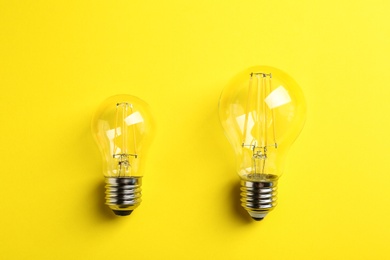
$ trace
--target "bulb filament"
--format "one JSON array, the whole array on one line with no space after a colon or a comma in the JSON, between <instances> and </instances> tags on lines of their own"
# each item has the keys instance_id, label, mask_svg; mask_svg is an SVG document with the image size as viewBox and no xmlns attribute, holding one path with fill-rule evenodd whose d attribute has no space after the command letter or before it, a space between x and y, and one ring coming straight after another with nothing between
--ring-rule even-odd
<instances>
[{"instance_id":1,"label":"bulb filament","mask_svg":"<svg viewBox=\"0 0 390 260\"><path fill-rule=\"evenodd\" d=\"M138 158L136 147L136 132L134 124L129 125L126 121L129 115L133 114L133 105L126 102L117 103L116 108L116 113L115 122L116 122L114 143L113 152L113 158L117 160L117 172L119 176L124 175L129 175L130 170L131 168L130 157ZM134 148L132 152L129 152L130 148Z\"/></svg>"},{"instance_id":2,"label":"bulb filament","mask_svg":"<svg viewBox=\"0 0 390 260\"><path fill-rule=\"evenodd\" d=\"M267 151L269 147L277 148L278 147L276 139L275 124L275 119L273 110L269 108L265 101L266 97L272 92L272 74L260 72L258 73L251 73L250 76L247 101L243 133L243 140L242 147L252 150L252 173L257 174L266 174L266 161L268 157Z\"/></svg>"}]
</instances>

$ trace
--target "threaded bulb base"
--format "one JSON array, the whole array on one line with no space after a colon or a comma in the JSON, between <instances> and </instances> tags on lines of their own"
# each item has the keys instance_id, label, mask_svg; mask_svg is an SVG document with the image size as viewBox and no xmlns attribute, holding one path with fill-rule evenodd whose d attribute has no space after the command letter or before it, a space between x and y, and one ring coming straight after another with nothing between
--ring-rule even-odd
<instances>
[{"instance_id":1,"label":"threaded bulb base","mask_svg":"<svg viewBox=\"0 0 390 260\"><path fill-rule=\"evenodd\" d=\"M106 198L106 203L113 211L116 215L121 216L125 216L130 215L132 211L140 205L141 201L141 193L142 177L108 177L105 179L106 185L106 193L105 200Z\"/></svg>"},{"instance_id":2,"label":"threaded bulb base","mask_svg":"<svg viewBox=\"0 0 390 260\"><path fill-rule=\"evenodd\" d=\"M247 211L254 220L259 221L263 219L277 204L277 180L273 181L268 181L254 182L245 180L241 180L241 204Z\"/></svg>"}]
</instances>

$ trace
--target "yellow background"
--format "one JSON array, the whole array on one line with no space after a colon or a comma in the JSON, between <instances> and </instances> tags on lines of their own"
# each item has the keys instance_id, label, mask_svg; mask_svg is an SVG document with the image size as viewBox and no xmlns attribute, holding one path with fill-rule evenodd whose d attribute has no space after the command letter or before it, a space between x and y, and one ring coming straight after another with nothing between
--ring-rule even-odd
<instances>
[{"instance_id":1,"label":"yellow background","mask_svg":"<svg viewBox=\"0 0 390 260\"><path fill-rule=\"evenodd\" d=\"M389 259L390 215L389 116L390 2L385 0L357 1L288 1L241 0L223 1L200 0L194 1L152 1L148 0L112 1L4 1L0 2L0 145L1 170L0 259ZM308 116L305 128L290 153L287 168L279 183L279 205L261 222L253 222L239 204L238 177L234 171L234 156L218 122L217 107L220 93L232 78L244 69L255 65L269 65L284 70L300 84L308 102ZM157 125L157 134L149 154L147 171L143 181L143 203L128 217L115 217L105 204L101 158L90 132L90 122L93 112L106 97L120 93L136 95L149 103L153 110Z\"/></svg>"}]
</instances>

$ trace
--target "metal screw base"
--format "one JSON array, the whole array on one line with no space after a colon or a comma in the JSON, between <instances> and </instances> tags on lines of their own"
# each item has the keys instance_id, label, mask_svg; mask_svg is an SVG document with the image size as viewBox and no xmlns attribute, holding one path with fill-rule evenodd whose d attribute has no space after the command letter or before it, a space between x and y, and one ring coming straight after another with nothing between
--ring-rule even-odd
<instances>
[{"instance_id":1,"label":"metal screw base","mask_svg":"<svg viewBox=\"0 0 390 260\"><path fill-rule=\"evenodd\" d=\"M273 181L258 182L254 182L245 180L241 180L241 205L247 210L250 215L254 220L259 221L263 219L277 204L276 199L277 201L277 180Z\"/></svg>"},{"instance_id":2,"label":"metal screw base","mask_svg":"<svg viewBox=\"0 0 390 260\"><path fill-rule=\"evenodd\" d=\"M108 177L105 179L106 183L106 203L113 211L116 215L121 216L125 216L130 215L132 211L140 205L141 201L141 193L142 177Z\"/></svg>"}]
</instances>

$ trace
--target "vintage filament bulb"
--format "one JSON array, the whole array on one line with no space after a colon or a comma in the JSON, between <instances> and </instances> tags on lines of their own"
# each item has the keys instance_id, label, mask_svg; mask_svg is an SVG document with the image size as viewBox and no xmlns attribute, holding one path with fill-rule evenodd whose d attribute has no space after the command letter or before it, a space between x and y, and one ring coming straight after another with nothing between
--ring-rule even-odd
<instances>
[{"instance_id":1,"label":"vintage filament bulb","mask_svg":"<svg viewBox=\"0 0 390 260\"><path fill-rule=\"evenodd\" d=\"M287 154L291 145L300 133L305 121L306 109L305 99L298 85L290 76L278 69L265 66L258 66L249 69L237 76L222 92L219 104L219 114L221 123L236 155L236 170L241 180L241 204L254 220L262 220L276 205L277 186L278 180L284 169Z\"/></svg>"},{"instance_id":2,"label":"vintage filament bulb","mask_svg":"<svg viewBox=\"0 0 390 260\"><path fill-rule=\"evenodd\" d=\"M118 95L109 98L100 105L95 114L92 121L92 132L100 150L103 161L103 172L106 184L106 203L113 211L116 215L123 216L129 215L141 202L141 189L142 179L145 169L145 159L151 142L153 137L153 121L147 104L139 98L129 95Z\"/></svg>"}]
</instances>

